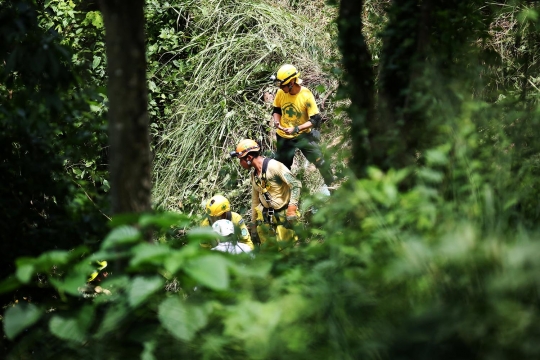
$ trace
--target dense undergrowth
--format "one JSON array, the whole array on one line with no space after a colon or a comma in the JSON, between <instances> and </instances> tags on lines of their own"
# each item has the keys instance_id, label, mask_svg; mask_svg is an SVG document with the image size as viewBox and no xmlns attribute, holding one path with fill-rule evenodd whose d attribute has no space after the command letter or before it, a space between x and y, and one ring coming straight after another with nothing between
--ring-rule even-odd
<instances>
[{"instance_id":1,"label":"dense undergrowth","mask_svg":"<svg viewBox=\"0 0 540 360\"><path fill-rule=\"evenodd\" d=\"M277 254L260 252L253 258L208 252L197 244L212 234L202 229L190 229L194 220L179 211L115 218L112 230L91 256L90 249L77 245L72 251L50 251L36 257L19 258L15 275L1 283L0 290L15 295L19 304L9 304L4 314L4 349L9 350L8 358L127 358L158 359L184 356L188 358L353 359L532 359L540 357L537 322L540 315L538 297L538 172L539 168L537 62L538 9L515 3L490 7L487 15L489 39L476 39L457 63L468 67L438 69L435 60L419 77L433 91L420 93L420 111L433 119L431 146L418 151L415 165L384 172L371 166L363 179L350 178L327 200L303 198L318 209L307 228L297 225L302 242ZM177 201L185 202L187 211L195 210L199 202L217 189L227 190L239 207L247 185L235 181L247 177L223 158L238 136L255 136L271 148L265 118L269 111L261 101L266 76L296 48L295 56L309 86L322 84L327 92L337 80L322 74L336 63L333 50L324 50L323 35L304 33L306 48L297 49L295 35L314 18L329 16L333 11L318 13L319 1L303 7L299 2L257 3L251 7L234 1L183 2L168 8L149 1L148 34L159 34L149 46L151 70L151 111L169 120L156 122L156 199L165 207L180 210ZM367 40L374 62L378 64L381 39L369 29L383 29L387 2L365 2ZM112 292L84 299L79 293L94 259L108 259L110 275L98 285ZM334 101L326 116L343 122L326 127L327 136L343 137L345 148L350 134L339 132L349 124ZM23 301L28 292L37 290L51 294L43 301ZM142 240L149 230L158 241L150 245ZM166 14L173 9L176 16L174 22ZM459 70L462 76L444 77ZM313 32L327 28L319 24ZM318 62L321 56L331 63ZM275 42L274 50L265 46Z\"/></svg>"}]
</instances>

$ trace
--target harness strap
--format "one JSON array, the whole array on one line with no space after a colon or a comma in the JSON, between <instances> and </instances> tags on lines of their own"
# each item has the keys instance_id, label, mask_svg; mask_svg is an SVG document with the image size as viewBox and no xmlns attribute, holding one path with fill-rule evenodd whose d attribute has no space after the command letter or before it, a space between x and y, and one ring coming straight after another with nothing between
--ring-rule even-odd
<instances>
[{"instance_id":1,"label":"harness strap","mask_svg":"<svg viewBox=\"0 0 540 360\"><path fill-rule=\"evenodd\" d=\"M262 169L261 174L261 179L259 179L254 173L254 178L257 185L260 187L264 197L269 206L270 206L271 202L271 198L266 188L266 184L267 180L266 174L268 166L268 164L271 159L266 157L263 161ZM254 172L256 171L254 168Z\"/></svg>"},{"instance_id":2,"label":"harness strap","mask_svg":"<svg viewBox=\"0 0 540 360\"><path fill-rule=\"evenodd\" d=\"M273 224L273 218L277 212L271 205L271 197L266 187L267 179L266 175L268 164L271 159L269 158L264 158L262 166L261 176L260 179L254 174L254 178L256 183L260 187L266 202L268 204L268 208L264 208L263 213L263 217L264 221L270 224Z\"/></svg>"},{"instance_id":3,"label":"harness strap","mask_svg":"<svg viewBox=\"0 0 540 360\"><path fill-rule=\"evenodd\" d=\"M263 220L268 223L274 225L284 222L286 218L284 212L287 206L285 206L280 209L278 210L279 209L274 210L273 208L264 208L262 212L263 216ZM275 222L274 223L273 218L275 218Z\"/></svg>"}]
</instances>

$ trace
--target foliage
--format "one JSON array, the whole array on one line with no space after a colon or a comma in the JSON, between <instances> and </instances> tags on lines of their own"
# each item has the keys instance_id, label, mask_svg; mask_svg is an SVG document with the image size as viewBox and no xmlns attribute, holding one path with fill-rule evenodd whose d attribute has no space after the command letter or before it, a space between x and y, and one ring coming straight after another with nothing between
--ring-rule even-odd
<instances>
[{"instance_id":1,"label":"foliage","mask_svg":"<svg viewBox=\"0 0 540 360\"><path fill-rule=\"evenodd\" d=\"M105 218L101 213L107 211L105 194L108 190L102 150L105 139L103 120L98 104L103 100L95 88L81 86L87 78L72 61L70 49L64 45L56 30L51 28L41 11L32 2L16 1L2 4L0 33L2 56L0 68L0 89L4 95L0 112L2 150L1 175L2 181L0 206L4 215L1 221L0 231L11 240L2 242L5 265L2 274L6 275L13 271L12 265L14 258L25 255L36 255L46 250L58 248L68 249L83 242L90 243L103 235Z\"/></svg>"},{"instance_id":2,"label":"foliage","mask_svg":"<svg viewBox=\"0 0 540 360\"><path fill-rule=\"evenodd\" d=\"M537 44L538 8L519 2L479 8L465 4L437 12L437 38L428 44L438 51L427 51L426 65L416 70L408 110L421 116L429 131L427 141L405 150L414 152L414 162L405 167L367 167L365 178L350 177L329 199L302 198L305 205L319 208L308 227L296 226L303 242L278 253L257 253L255 257L226 255L202 249L198 244L214 234L193 227L196 220L183 213L159 213L113 219L113 228L94 253L84 246L20 258L13 276L0 283L0 292L24 294L36 289L48 295L44 300L8 304L2 320L11 358L28 356L37 348L43 358L197 358L490 359L539 358L537 320L539 316L538 281L538 138ZM204 172L209 138L229 129L237 136L246 134L236 130L239 111L248 104L262 113L267 110L255 100L264 77L282 57L268 54L258 78L248 85L234 75L242 72L255 48L236 58L221 49L219 40L236 51L257 28L258 21L233 33L226 20L239 19L239 2L218 2L229 10L218 12L217 2L203 1L198 8L190 2L168 5L149 2L149 61L155 87L153 108L158 115L172 109L166 94L180 88L178 116L166 124L155 123L160 136L179 136L176 144L159 137L156 179L160 185L161 171L185 167L195 179L210 179ZM242 9L242 21L287 10L310 12L310 8L295 1L273 10L261 2ZM186 109L195 100L199 114L208 114L202 141L193 133L179 134L171 131L174 120L187 128L200 124ZM92 260L108 260L108 275L98 286L84 285ZM213 190L208 181L195 184L175 171L168 184L175 194L181 186ZM389 33L382 35L365 34L372 59L377 60ZM169 147L173 158L187 153L195 162L160 162ZM462 13L462 5L474 12L461 29L452 10ZM223 98L228 85L247 94L228 93L224 104L200 100ZM458 2L427 1L423 4L452 7ZM367 1L374 14L387 2ZM186 201L164 192L164 201ZM238 112L220 122L217 114L226 115L232 109ZM175 61L180 53L175 72L163 65ZM152 245L143 240L149 232L156 240ZM461 33L452 38L456 25ZM20 91L32 89L21 83ZM401 70L409 65L404 57ZM385 29L399 28L395 23Z\"/></svg>"},{"instance_id":3,"label":"foliage","mask_svg":"<svg viewBox=\"0 0 540 360\"><path fill-rule=\"evenodd\" d=\"M275 254L259 252L254 259L247 256L229 256L204 250L197 244L212 234L194 228L181 243L146 244L141 239L148 226L170 238L172 229L191 225L188 216L172 213L144 215L135 227L119 222L103 242L99 253L81 258L82 249L20 261L15 283L32 283L27 274L43 272L54 263L60 265L65 272L65 281L56 281L51 275L48 285L63 298L49 313L40 305L15 306L5 313L4 325L11 338L17 339L17 331L30 327L16 351L23 351L45 343L56 346L43 349L60 356L78 358L132 356L158 359L182 356L193 358L411 358L440 359L535 358L540 351L536 341L535 320L538 316L537 277L536 232L521 225L516 233L507 197L493 197L499 185L490 183L486 168L471 163L493 157L488 153L477 153L483 141L470 122L471 115L479 116L484 111L470 103L456 120L460 125L446 143L427 152L425 166L414 173L407 169L384 173L374 168L369 170L369 177L344 184L312 219L318 228L302 232L303 238L324 237L324 242L313 241ZM74 292L77 279L89 271L88 262L97 258L120 264L100 285L113 293L85 299ZM469 174L452 182L459 199L448 200L444 177L449 171ZM399 191L400 183L409 177L414 177L418 185L407 191ZM511 168L504 166L497 175L510 181ZM174 290L164 291L172 281L180 285Z\"/></svg>"}]
</instances>

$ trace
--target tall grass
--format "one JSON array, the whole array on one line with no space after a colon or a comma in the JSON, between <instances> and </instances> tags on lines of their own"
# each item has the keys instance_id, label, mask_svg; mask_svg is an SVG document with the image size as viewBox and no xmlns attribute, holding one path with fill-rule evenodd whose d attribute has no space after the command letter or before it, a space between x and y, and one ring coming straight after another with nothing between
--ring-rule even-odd
<instances>
[{"instance_id":1,"label":"tall grass","mask_svg":"<svg viewBox=\"0 0 540 360\"><path fill-rule=\"evenodd\" d=\"M323 75L322 65L325 60L335 55L335 49L325 28L331 20L323 1L315 1L306 6L293 8L284 2L220 0L186 1L183 8L177 10L179 14L188 14L186 34L190 34L189 40L179 53L190 54L185 61L191 70L187 75L185 90L177 94L176 111L164 126L156 150L154 177L154 202L166 208L176 210L180 208L200 210L197 205L217 192L222 192L234 202L240 202L247 197L249 187L247 181L235 183L236 177L246 179L246 175L236 163L232 164L227 155L243 137L258 139L266 150L271 150L273 145L269 133L271 105L263 101L263 92L275 92L268 82L268 77L283 63L293 63L300 69L308 87L312 89L321 84L328 89L333 88L332 79Z\"/></svg>"}]
</instances>

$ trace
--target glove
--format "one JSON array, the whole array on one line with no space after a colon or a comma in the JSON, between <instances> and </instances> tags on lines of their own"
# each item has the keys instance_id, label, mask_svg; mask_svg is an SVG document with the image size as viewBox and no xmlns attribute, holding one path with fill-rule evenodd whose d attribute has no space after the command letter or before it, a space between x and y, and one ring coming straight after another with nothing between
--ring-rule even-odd
<instances>
[{"instance_id":1,"label":"glove","mask_svg":"<svg viewBox=\"0 0 540 360\"><path fill-rule=\"evenodd\" d=\"M247 225L250 235L252 242L257 245L261 243L260 242L259 236L257 230L257 225L254 223L248 223Z\"/></svg>"},{"instance_id":2,"label":"glove","mask_svg":"<svg viewBox=\"0 0 540 360\"><path fill-rule=\"evenodd\" d=\"M287 221L296 221L297 219L297 206L295 205L289 204L286 213L286 217Z\"/></svg>"}]
</instances>

